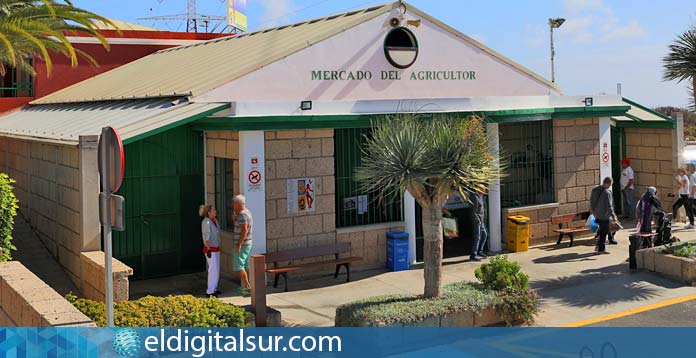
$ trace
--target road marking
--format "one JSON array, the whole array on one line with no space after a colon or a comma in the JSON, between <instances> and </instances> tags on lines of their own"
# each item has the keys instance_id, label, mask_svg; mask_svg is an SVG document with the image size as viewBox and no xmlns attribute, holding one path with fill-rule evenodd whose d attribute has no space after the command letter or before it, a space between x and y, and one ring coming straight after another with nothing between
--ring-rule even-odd
<instances>
[{"instance_id":1,"label":"road marking","mask_svg":"<svg viewBox=\"0 0 696 358\"><path fill-rule=\"evenodd\" d=\"M632 315L665 307L694 300L696 300L696 294L668 300L632 309L616 313L594 318L563 325L560 327L580 327L615 319Z\"/></svg>"}]
</instances>

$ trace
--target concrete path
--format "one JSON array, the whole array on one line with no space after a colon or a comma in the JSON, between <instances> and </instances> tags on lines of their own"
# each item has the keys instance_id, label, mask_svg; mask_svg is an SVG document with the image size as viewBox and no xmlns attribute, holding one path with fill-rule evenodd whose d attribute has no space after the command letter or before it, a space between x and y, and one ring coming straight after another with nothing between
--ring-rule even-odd
<instances>
[{"instance_id":1,"label":"concrete path","mask_svg":"<svg viewBox=\"0 0 696 358\"><path fill-rule=\"evenodd\" d=\"M18 249L12 252L12 256L13 260L21 262L25 267L31 271L60 294L65 295L69 293L75 294L79 296L79 291L70 279L66 273L31 229L29 224L21 213L18 213L13 231L13 243Z\"/></svg>"},{"instance_id":2,"label":"concrete path","mask_svg":"<svg viewBox=\"0 0 696 358\"><path fill-rule=\"evenodd\" d=\"M628 268L628 236L633 230L625 230L616 235L620 245L608 246L609 255L597 255L593 252L594 244L592 238L576 240L576 246L568 249L567 244L557 246L553 244L534 247L527 252L510 254L510 259L519 262L530 277L531 285L542 297L542 311L537 320L539 326L561 326L670 299L696 294L695 288L646 272L631 272ZM331 274L315 280L291 280L291 291L286 293L272 288L267 298L268 305L281 311L283 319L290 325L307 326L330 326L334 324L335 309L338 305L371 296L400 293L420 294L423 287L423 274L421 269L412 269L407 271L393 272L382 270L355 272L350 283L345 283L341 278L334 280ZM474 270L481 264L469 262L464 258L446 260L443 270L443 279L445 283L467 280L474 281ZM696 239L696 231L686 231L676 228L673 234L683 240ZM222 296L225 302L243 305L249 304L249 299L236 296Z\"/></svg>"}]
</instances>

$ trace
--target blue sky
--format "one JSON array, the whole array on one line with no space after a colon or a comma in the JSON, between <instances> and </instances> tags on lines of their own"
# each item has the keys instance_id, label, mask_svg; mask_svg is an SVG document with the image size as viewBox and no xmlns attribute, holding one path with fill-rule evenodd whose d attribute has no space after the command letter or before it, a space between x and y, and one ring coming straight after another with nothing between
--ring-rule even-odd
<instances>
[{"instance_id":1,"label":"blue sky","mask_svg":"<svg viewBox=\"0 0 696 358\"><path fill-rule=\"evenodd\" d=\"M616 93L616 83L622 83L622 95L649 106L668 105L683 106L688 103L686 86L661 80L661 58L666 53L668 44L680 33L696 22L696 3L692 0L633 1L623 0L540 0L508 1L498 0L476 1L454 0L412 0L408 2L545 77L550 78L549 51L547 18L552 17L565 17L568 21L555 32L557 81L566 94ZM249 30L269 27L387 2L385 0L248 0ZM185 25L174 21L156 23L137 19L143 17L181 13L186 11L186 0L74 0L75 5L86 8L108 17L174 31L182 31ZM225 0L198 0L198 13L224 16Z\"/></svg>"}]
</instances>

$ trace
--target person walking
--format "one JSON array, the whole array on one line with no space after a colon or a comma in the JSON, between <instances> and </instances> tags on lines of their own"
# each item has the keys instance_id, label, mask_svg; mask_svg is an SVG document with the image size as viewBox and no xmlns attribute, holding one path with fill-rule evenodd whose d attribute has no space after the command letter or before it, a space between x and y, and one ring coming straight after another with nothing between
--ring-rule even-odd
<instances>
[{"instance_id":1,"label":"person walking","mask_svg":"<svg viewBox=\"0 0 696 358\"><path fill-rule=\"evenodd\" d=\"M217 221L216 222L217 210L211 205L201 205L199 208L199 213L203 218L201 225L202 237L204 244L203 253L205 254L208 268L207 286L206 295L214 297L222 293L218 289L220 270L220 233Z\"/></svg>"},{"instance_id":2,"label":"person walking","mask_svg":"<svg viewBox=\"0 0 696 358\"><path fill-rule=\"evenodd\" d=\"M630 158L625 158L621 160L622 169L622 173L620 181L622 200L623 198L623 212L624 216L632 220L635 216L633 211L635 206L634 201L634 172L630 165Z\"/></svg>"},{"instance_id":3,"label":"person walking","mask_svg":"<svg viewBox=\"0 0 696 358\"><path fill-rule=\"evenodd\" d=\"M672 208L673 218L673 223L676 222L677 211L683 206L684 206L687 216L689 220L689 224L684 227L686 229L694 229L694 216L690 198L691 190L689 177L688 179L686 168L680 167L675 178L677 184L676 188L679 196Z\"/></svg>"},{"instance_id":4,"label":"person walking","mask_svg":"<svg viewBox=\"0 0 696 358\"><path fill-rule=\"evenodd\" d=\"M470 261L481 261L482 258L486 258L488 257L484 252L484 250L488 235L485 224L485 202L482 194L475 192L470 192L469 197L472 204L472 208L474 216L474 225L472 249L470 257Z\"/></svg>"},{"instance_id":5,"label":"person walking","mask_svg":"<svg viewBox=\"0 0 696 358\"><path fill-rule=\"evenodd\" d=\"M646 191L639 201L637 205L638 222L636 227L637 227L639 233L652 233L652 223L653 217L655 217L656 224L659 229L661 226L665 216L661 201L657 196L657 190L654 186L650 186Z\"/></svg>"},{"instance_id":6,"label":"person walking","mask_svg":"<svg viewBox=\"0 0 696 358\"><path fill-rule=\"evenodd\" d=\"M612 222L615 223L618 221L614 210L613 199L611 188L613 181L611 177L605 177L601 185L594 187L591 193L590 208L599 226L598 233L597 250L599 254L608 254L605 244L608 236L610 235Z\"/></svg>"},{"instance_id":7,"label":"person walking","mask_svg":"<svg viewBox=\"0 0 696 358\"><path fill-rule=\"evenodd\" d=\"M240 293L246 297L250 294L251 287L248 274L253 235L253 219L251 214L245 205L245 197L242 195L238 195L233 198L234 214L235 249L233 251L233 270L239 274L241 284Z\"/></svg>"},{"instance_id":8,"label":"person walking","mask_svg":"<svg viewBox=\"0 0 696 358\"><path fill-rule=\"evenodd\" d=\"M689 193L690 191L689 199L689 203L692 209L692 214L696 219L696 164L690 163L686 165L687 172L687 176L689 179Z\"/></svg>"}]
</instances>

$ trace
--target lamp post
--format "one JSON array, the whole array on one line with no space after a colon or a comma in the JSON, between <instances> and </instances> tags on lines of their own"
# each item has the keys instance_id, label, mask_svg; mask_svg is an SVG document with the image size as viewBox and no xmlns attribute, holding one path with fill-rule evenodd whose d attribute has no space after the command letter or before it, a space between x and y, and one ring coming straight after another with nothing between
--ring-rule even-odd
<instances>
[{"instance_id":1,"label":"lamp post","mask_svg":"<svg viewBox=\"0 0 696 358\"><path fill-rule=\"evenodd\" d=\"M553 37L553 32L554 28L559 28L566 20L563 18L549 18L548 22L550 29L550 46L551 68L551 79L555 84L555 66L554 62L555 52Z\"/></svg>"}]
</instances>

